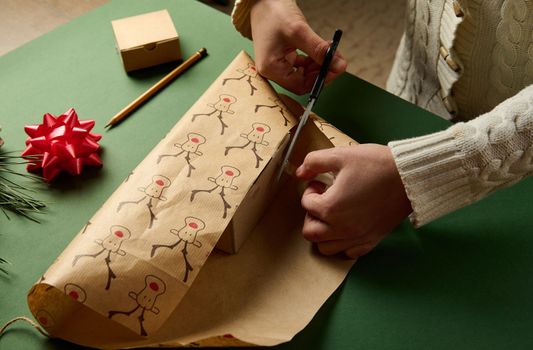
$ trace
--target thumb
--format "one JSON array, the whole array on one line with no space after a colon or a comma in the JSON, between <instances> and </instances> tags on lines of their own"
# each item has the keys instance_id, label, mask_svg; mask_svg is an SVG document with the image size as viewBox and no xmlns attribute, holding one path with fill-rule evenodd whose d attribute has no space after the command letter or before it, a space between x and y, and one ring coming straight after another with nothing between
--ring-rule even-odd
<instances>
[{"instance_id":1,"label":"thumb","mask_svg":"<svg viewBox=\"0 0 533 350\"><path fill-rule=\"evenodd\" d=\"M313 178L319 174L329 172L337 173L341 167L341 163L340 159L336 156L333 148L329 149L321 150L309 153L305 158L302 164L296 171L295 175L299 178L303 180L309 180Z\"/></svg>"},{"instance_id":2,"label":"thumb","mask_svg":"<svg viewBox=\"0 0 533 350\"><path fill-rule=\"evenodd\" d=\"M301 50L309 56L314 61L319 65L321 65L325 57L327 51L330 45L330 41L325 40L315 33L307 23L304 23L299 30L295 33L293 45ZM337 52L334 57L331 63L330 70L331 71L338 74L343 72L346 68L347 64L346 60Z\"/></svg>"}]
</instances>

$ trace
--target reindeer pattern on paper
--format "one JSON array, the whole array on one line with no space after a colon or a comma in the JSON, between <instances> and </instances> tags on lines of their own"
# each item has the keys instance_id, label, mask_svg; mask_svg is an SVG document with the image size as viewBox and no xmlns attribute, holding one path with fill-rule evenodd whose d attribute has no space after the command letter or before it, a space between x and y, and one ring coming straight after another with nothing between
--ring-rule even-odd
<instances>
[{"instance_id":1,"label":"reindeer pattern on paper","mask_svg":"<svg viewBox=\"0 0 533 350\"><path fill-rule=\"evenodd\" d=\"M116 278L116 276L111 267L111 259L112 255L126 256L126 252L122 248L122 244L131 237L131 233L129 229L120 225L114 225L110 227L110 233L103 239L97 239L93 242L102 248L95 253L81 254L76 255L72 263L72 267L75 267L79 260L83 258L90 258L95 259L103 253L105 256L104 261L108 271L105 289L106 291L110 288L112 280Z\"/></svg>"},{"instance_id":2,"label":"reindeer pattern on paper","mask_svg":"<svg viewBox=\"0 0 533 350\"><path fill-rule=\"evenodd\" d=\"M193 156L199 157L203 155L199 150L200 146L206 143L206 138L198 133L189 133L187 136L187 140L182 143L175 143L174 145L180 152L173 154L163 154L158 156L157 164L159 164L164 158L169 157L177 157L184 154L184 158L187 164L188 170L187 177L191 177L192 170L197 169L191 164L191 160Z\"/></svg>"},{"instance_id":3,"label":"reindeer pattern on paper","mask_svg":"<svg viewBox=\"0 0 533 350\"><path fill-rule=\"evenodd\" d=\"M56 322L54 317L46 310L38 310L36 313L35 317L39 323L45 330L49 331L53 329L56 325Z\"/></svg>"},{"instance_id":4,"label":"reindeer pattern on paper","mask_svg":"<svg viewBox=\"0 0 533 350\"><path fill-rule=\"evenodd\" d=\"M87 297L86 291L83 288L76 284L72 283L66 283L64 287L64 293L70 297L74 300L78 302L83 303L86 301Z\"/></svg>"},{"instance_id":5,"label":"reindeer pattern on paper","mask_svg":"<svg viewBox=\"0 0 533 350\"><path fill-rule=\"evenodd\" d=\"M216 178L208 177L208 181L212 182L216 185L209 189L196 189L191 192L190 202L193 202L197 194L202 192L207 193L211 193L215 190L220 189L219 195L223 203L223 213L222 217L224 220L227 216L227 210L232 208L225 198L225 190L236 190L239 188L237 186L233 185L233 181L240 176L240 170L236 168L231 166L226 165L221 167L221 172Z\"/></svg>"},{"instance_id":6,"label":"reindeer pattern on paper","mask_svg":"<svg viewBox=\"0 0 533 350\"><path fill-rule=\"evenodd\" d=\"M163 191L171 185L171 181L166 177L162 175L154 175L150 184L145 187L140 187L137 189L145 194L137 200L127 201L120 202L116 210L117 214L125 205L132 204L139 204L145 200L147 200L146 204L149 214L149 223L148 228L152 227L154 220L158 220L156 216L152 209L154 200L165 201L168 199L163 195Z\"/></svg>"},{"instance_id":7,"label":"reindeer pattern on paper","mask_svg":"<svg viewBox=\"0 0 533 350\"><path fill-rule=\"evenodd\" d=\"M223 135L225 130L228 126L223 119L223 115L224 113L232 115L236 113L231 109L232 105L237 102L237 98L231 95L225 94L221 94L216 102L212 103L208 103L207 106L211 108L211 111L203 113L199 113L193 114L191 121L194 122L198 116L205 116L209 117L214 115L219 121L221 125L221 130L220 135Z\"/></svg>"},{"instance_id":8,"label":"reindeer pattern on paper","mask_svg":"<svg viewBox=\"0 0 533 350\"><path fill-rule=\"evenodd\" d=\"M255 91L259 90L253 85L252 80L258 80L258 74L256 66L252 63L248 63L246 67L237 69L237 73L241 73L241 77L232 77L223 79L222 84L223 85L224 85L229 81L235 80L236 81L245 80L243 81L247 82L251 90L250 92L250 96L253 96Z\"/></svg>"},{"instance_id":9,"label":"reindeer pattern on paper","mask_svg":"<svg viewBox=\"0 0 533 350\"><path fill-rule=\"evenodd\" d=\"M257 145L264 146L268 146L269 143L265 140L265 134L269 133L271 129L267 124L261 123L252 123L251 130L247 133L241 133L239 136L247 141L244 145L226 146L224 155L227 156L230 150L237 149L244 149L251 144L251 150L255 157L256 162L255 164L255 168L259 168L260 163L264 159L258 155Z\"/></svg>"},{"instance_id":10,"label":"reindeer pattern on paper","mask_svg":"<svg viewBox=\"0 0 533 350\"><path fill-rule=\"evenodd\" d=\"M145 278L145 285L143 289L138 292L130 291L128 295L134 302L135 304L132 309L124 310L113 310L108 312L108 318L111 319L117 315L123 315L128 317L137 312L137 319L139 323L139 332L143 337L148 335L144 327L145 315L147 311L156 315L160 314L160 309L156 306L157 298L166 292L166 285L163 280L156 276L152 275L147 275Z\"/></svg>"},{"instance_id":11,"label":"reindeer pattern on paper","mask_svg":"<svg viewBox=\"0 0 533 350\"><path fill-rule=\"evenodd\" d=\"M72 299L85 305L145 336L160 322L162 313L168 315L176 306L163 295L172 291L181 292L192 283L243 198L245 191L257 177L289 130L290 114L281 100L269 89L266 95L259 90L267 85L257 71L255 65L248 59L233 66L182 119L187 126L180 125L166 137L139 167L129 172L117 191L110 199L111 215L95 216L87 222L80 233L84 247L68 257L67 266L72 268L73 274L56 286ZM100 280L81 277L82 269L100 268L107 273ZM171 259L171 267L164 275L156 264L165 259ZM42 310L48 328L54 324L53 316ZM126 274L122 269L128 264L132 267ZM119 305L115 305L115 300L123 300Z\"/></svg>"},{"instance_id":12,"label":"reindeer pattern on paper","mask_svg":"<svg viewBox=\"0 0 533 350\"><path fill-rule=\"evenodd\" d=\"M262 108L267 108L275 110L277 110L283 118L284 120L284 126L288 126L289 122L289 120L286 115L287 111L287 110L284 106L280 98L278 97L274 98L270 97L268 99L272 101L273 104L258 104L255 106L254 113L258 113L259 109Z\"/></svg>"},{"instance_id":13,"label":"reindeer pattern on paper","mask_svg":"<svg viewBox=\"0 0 533 350\"><path fill-rule=\"evenodd\" d=\"M179 229L171 229L170 233L178 237L177 241L171 244L154 244L151 250L150 257L153 257L158 249L164 248L172 250L178 246L183 242L182 254L185 265L185 270L183 280L183 282L187 282L189 273L193 268L188 259L188 246L190 245L198 248L202 247L202 243L198 239L198 233L205 228L205 222L198 218L190 216L185 218L185 225Z\"/></svg>"}]
</instances>

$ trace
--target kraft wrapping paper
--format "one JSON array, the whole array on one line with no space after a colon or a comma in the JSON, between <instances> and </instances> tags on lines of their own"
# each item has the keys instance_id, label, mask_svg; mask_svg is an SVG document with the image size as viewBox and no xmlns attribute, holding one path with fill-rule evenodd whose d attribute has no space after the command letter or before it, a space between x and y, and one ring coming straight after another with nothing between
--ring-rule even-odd
<instances>
[{"instance_id":1,"label":"kraft wrapping paper","mask_svg":"<svg viewBox=\"0 0 533 350\"><path fill-rule=\"evenodd\" d=\"M83 345L100 348L115 348L157 346L207 346L274 345L287 341L306 326L320 307L344 279L353 261L319 256L300 235L304 214L300 206L296 181L287 175L279 185L273 182L291 130L302 107L285 96L279 96L257 72L250 57L242 51L166 136L125 180L90 220L28 293L28 304L34 316L50 335ZM316 149L353 144L354 141L317 116L312 114L313 123L308 123L291 160L292 168L300 164L305 154ZM231 255L214 249L223 235L237 241L247 239L238 253Z\"/></svg>"}]
</instances>

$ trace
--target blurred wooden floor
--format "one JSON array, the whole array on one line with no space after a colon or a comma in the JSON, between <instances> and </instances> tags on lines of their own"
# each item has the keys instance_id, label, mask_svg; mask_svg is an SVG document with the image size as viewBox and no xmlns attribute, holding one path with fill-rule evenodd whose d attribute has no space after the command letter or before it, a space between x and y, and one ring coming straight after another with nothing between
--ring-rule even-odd
<instances>
[{"instance_id":1,"label":"blurred wooden floor","mask_svg":"<svg viewBox=\"0 0 533 350\"><path fill-rule=\"evenodd\" d=\"M311 25L323 38L329 39L336 27L344 30L344 35L339 48L349 62L348 71L376 85L384 87L403 29L405 0L307 0L298 2ZM108 2L110 0L0 0L0 56L49 31L91 10ZM227 6L219 5L213 0L202 0L202 2L230 14L234 0L230 0Z\"/></svg>"}]
</instances>

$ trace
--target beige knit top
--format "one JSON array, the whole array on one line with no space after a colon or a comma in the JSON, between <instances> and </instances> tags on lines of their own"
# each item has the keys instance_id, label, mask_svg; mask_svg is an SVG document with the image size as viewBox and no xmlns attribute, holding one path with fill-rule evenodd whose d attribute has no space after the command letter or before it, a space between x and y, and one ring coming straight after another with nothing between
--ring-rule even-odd
<instances>
[{"instance_id":1,"label":"beige knit top","mask_svg":"<svg viewBox=\"0 0 533 350\"><path fill-rule=\"evenodd\" d=\"M533 173L533 1L529 0L408 0L406 26L387 85L389 91L445 118L459 122L446 130L429 135L389 143L404 186L413 208L412 221L415 226L423 225L445 214L478 200L500 188L510 186ZM237 0L232 16L234 26L245 36L251 39L250 11L254 0Z\"/></svg>"}]
</instances>

